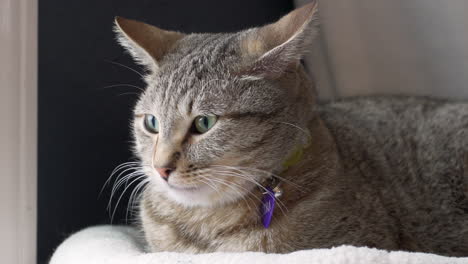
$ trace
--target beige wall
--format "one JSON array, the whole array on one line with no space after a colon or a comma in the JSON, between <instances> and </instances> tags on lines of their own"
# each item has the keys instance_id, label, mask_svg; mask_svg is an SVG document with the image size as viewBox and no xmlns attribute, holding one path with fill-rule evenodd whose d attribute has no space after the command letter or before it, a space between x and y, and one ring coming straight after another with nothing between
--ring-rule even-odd
<instances>
[{"instance_id":1,"label":"beige wall","mask_svg":"<svg viewBox=\"0 0 468 264\"><path fill-rule=\"evenodd\" d=\"M468 99L468 14L468 0L391 0L318 0L322 25L322 32L308 61L313 67L322 97L344 96L386 93L428 95ZM299 5L308 0L296 0Z\"/></svg>"},{"instance_id":2,"label":"beige wall","mask_svg":"<svg viewBox=\"0 0 468 264\"><path fill-rule=\"evenodd\" d=\"M11 264L35 263L36 241L36 136L37 132L36 87L36 66L37 62L36 49L37 5L36 0L0 0L0 213L0 262Z\"/></svg>"}]
</instances>

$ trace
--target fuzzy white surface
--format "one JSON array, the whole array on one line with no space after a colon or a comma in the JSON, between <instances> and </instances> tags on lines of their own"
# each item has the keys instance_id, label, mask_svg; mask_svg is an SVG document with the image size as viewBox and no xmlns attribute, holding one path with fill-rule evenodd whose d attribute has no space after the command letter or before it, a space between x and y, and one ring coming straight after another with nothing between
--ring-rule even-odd
<instances>
[{"instance_id":1,"label":"fuzzy white surface","mask_svg":"<svg viewBox=\"0 0 468 264\"><path fill-rule=\"evenodd\" d=\"M267 254L255 252L237 253L215 253L195 255L165 252L157 253L146 253L139 239L138 233L130 227L112 226L98 226L85 229L69 237L58 247L49 264L161 264L166 263L189 264L207 263L211 264L236 263L247 264L251 263L262 264L286 264L302 263L331 264L362 264L366 263L379 264L451 264L461 263L468 264L468 258L451 258L431 254L400 252L389 252L381 250L348 246L342 246L330 249L316 249L300 251L287 254Z\"/></svg>"}]
</instances>

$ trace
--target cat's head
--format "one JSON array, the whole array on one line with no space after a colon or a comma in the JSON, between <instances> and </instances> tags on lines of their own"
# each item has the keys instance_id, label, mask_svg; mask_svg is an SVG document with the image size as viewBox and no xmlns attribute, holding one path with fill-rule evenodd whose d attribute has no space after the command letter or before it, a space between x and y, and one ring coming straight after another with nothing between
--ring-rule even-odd
<instances>
[{"instance_id":1,"label":"cat's head","mask_svg":"<svg viewBox=\"0 0 468 264\"><path fill-rule=\"evenodd\" d=\"M312 110L313 93L300 61L301 57L311 45L311 41L316 32L316 14L317 6L314 2L294 11L272 24L231 34L185 34L164 30L136 21L116 17L116 30L119 42L129 51L136 60L147 68L148 74L145 79L148 86L139 99L134 111L135 116L133 124L134 142L134 152L139 157L152 189L162 192L169 198L187 206L211 206L224 204L241 198L273 174L281 173L283 163L296 148L307 140L307 134L302 130Z\"/></svg>"}]
</instances>

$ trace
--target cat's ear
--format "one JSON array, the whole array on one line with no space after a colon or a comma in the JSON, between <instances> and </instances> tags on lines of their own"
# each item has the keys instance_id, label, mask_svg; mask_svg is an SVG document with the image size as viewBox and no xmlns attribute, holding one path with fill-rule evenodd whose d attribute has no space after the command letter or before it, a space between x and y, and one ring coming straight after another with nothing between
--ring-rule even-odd
<instances>
[{"instance_id":1,"label":"cat's ear","mask_svg":"<svg viewBox=\"0 0 468 264\"><path fill-rule=\"evenodd\" d=\"M247 32L246 36L241 41L241 50L248 59L248 66L241 70L241 76L255 79L264 78L278 78L291 67L296 67L300 61L301 57L311 48L313 37L317 34L318 28L317 5L317 1L315 0L308 4L291 12L275 23L264 26Z\"/></svg>"},{"instance_id":2,"label":"cat's ear","mask_svg":"<svg viewBox=\"0 0 468 264\"><path fill-rule=\"evenodd\" d=\"M177 41L184 37L184 34L177 32L164 30L145 23L120 17L116 17L114 30L117 34L117 38L120 44L129 51L135 60L152 71L156 71L158 69L158 65L160 61L174 46Z\"/></svg>"}]
</instances>

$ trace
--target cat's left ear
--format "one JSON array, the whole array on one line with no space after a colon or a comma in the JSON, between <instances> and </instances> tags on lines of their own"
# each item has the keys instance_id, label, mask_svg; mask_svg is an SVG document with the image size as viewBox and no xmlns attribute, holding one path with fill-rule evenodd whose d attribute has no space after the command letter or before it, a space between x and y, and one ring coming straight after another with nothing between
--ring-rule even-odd
<instances>
[{"instance_id":1,"label":"cat's left ear","mask_svg":"<svg viewBox=\"0 0 468 264\"><path fill-rule=\"evenodd\" d=\"M157 71L159 63L166 54L171 51L177 41L184 37L185 35L181 33L173 31L167 31L145 23L120 17L116 17L114 31L116 32L119 43L130 52L136 62L146 67L151 71Z\"/></svg>"},{"instance_id":2,"label":"cat's left ear","mask_svg":"<svg viewBox=\"0 0 468 264\"><path fill-rule=\"evenodd\" d=\"M249 62L247 66L239 73L244 77L256 79L263 78L269 78L274 79L279 77L285 73L289 68L297 66L300 62L301 57L311 49L312 41L318 30L318 21L317 12L318 8L317 1L314 0L308 4L291 12L276 22L262 27L247 31L245 36L241 41L241 50Z\"/></svg>"}]
</instances>

